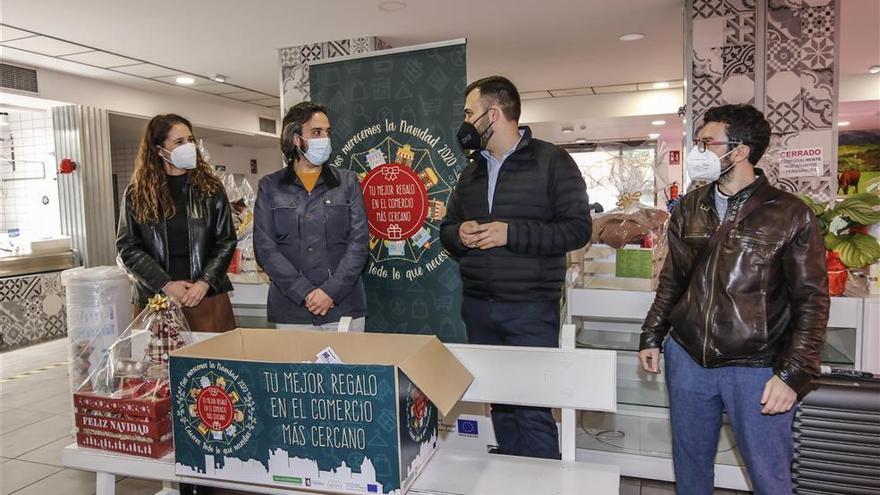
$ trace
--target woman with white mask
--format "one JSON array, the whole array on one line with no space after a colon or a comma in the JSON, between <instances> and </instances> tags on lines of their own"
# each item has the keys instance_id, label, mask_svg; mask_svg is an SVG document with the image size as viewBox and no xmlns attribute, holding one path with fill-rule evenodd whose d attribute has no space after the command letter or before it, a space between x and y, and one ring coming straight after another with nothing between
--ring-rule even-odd
<instances>
[{"instance_id":1,"label":"woman with white mask","mask_svg":"<svg viewBox=\"0 0 880 495\"><path fill-rule=\"evenodd\" d=\"M255 207L254 248L257 261L271 279L267 305L268 319L280 328L296 328L335 329L343 316L354 318L350 331L360 331L364 329L367 310L362 273L368 257L369 234L361 189L357 175L352 171L331 166L329 160L332 151L330 122L325 108L310 102L303 102L289 109L282 122L281 149L285 165L283 169L261 179Z\"/></svg>"},{"instance_id":2,"label":"woman with white mask","mask_svg":"<svg viewBox=\"0 0 880 495\"><path fill-rule=\"evenodd\" d=\"M161 292L181 303L191 330L205 332L224 332L235 328L236 324L228 294L233 289L226 273L237 244L229 203L222 184L195 146L191 123L178 114L156 115L148 124L142 138L131 183L125 191L120 211L116 245L119 261L134 278L133 303L137 309L144 307L151 296Z\"/></svg>"}]
</instances>

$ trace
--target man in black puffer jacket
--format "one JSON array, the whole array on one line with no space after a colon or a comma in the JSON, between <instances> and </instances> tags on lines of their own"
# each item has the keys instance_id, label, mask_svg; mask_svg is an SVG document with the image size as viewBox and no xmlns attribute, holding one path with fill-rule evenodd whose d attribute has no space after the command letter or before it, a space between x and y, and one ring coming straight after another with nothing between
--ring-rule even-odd
<instances>
[{"instance_id":1,"label":"man in black puffer jacket","mask_svg":"<svg viewBox=\"0 0 880 495\"><path fill-rule=\"evenodd\" d=\"M586 185L576 164L569 154L557 146L533 138L528 127L519 128L520 100L516 87L506 78L493 76L472 83L466 90L465 121L457 134L462 148L474 151L450 199L446 217L441 226L441 239L445 247L459 263L464 289L462 312L470 343L482 344L548 347L558 347L560 301L566 268L565 253L585 246L591 237L591 223ZM501 454L560 459L557 428L549 409L492 404L492 419Z\"/></svg>"}]
</instances>

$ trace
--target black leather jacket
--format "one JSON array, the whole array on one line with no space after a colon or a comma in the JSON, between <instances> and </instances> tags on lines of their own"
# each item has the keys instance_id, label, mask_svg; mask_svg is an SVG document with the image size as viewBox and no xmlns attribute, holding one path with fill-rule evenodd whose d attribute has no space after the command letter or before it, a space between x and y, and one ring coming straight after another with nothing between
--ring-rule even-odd
<instances>
[{"instance_id":1,"label":"black leather jacket","mask_svg":"<svg viewBox=\"0 0 880 495\"><path fill-rule=\"evenodd\" d=\"M771 186L759 170L759 177L755 182L729 200L728 219L753 194L760 189L763 203L729 232L705 259L696 259L720 223L714 204L714 185L703 187L686 195L673 213L668 230L669 252L661 274L655 300L643 326L640 349L660 348L667 332L685 348L694 359L705 367L736 365L774 368L777 376L796 391L801 391L819 371L820 355L823 346L830 303L824 243L818 220L800 199ZM687 276L694 269L693 279Z\"/></svg>"},{"instance_id":2,"label":"black leather jacket","mask_svg":"<svg viewBox=\"0 0 880 495\"><path fill-rule=\"evenodd\" d=\"M191 277L192 281L204 280L210 287L207 297L231 291L233 287L226 273L237 244L230 206L225 192L221 190L210 196L206 196L194 190L188 182L187 218L188 217ZM116 240L117 260L135 279L132 294L132 303L143 306L150 297L161 292L162 287L173 279L168 274L169 257L166 224L164 218L155 224L140 224L134 220L130 197L130 185L123 197Z\"/></svg>"}]
</instances>

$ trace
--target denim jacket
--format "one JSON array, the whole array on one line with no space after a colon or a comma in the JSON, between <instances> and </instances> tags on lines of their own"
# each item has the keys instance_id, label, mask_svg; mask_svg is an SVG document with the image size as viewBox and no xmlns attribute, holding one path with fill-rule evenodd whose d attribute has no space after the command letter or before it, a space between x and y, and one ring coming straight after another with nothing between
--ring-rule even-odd
<instances>
[{"instance_id":1,"label":"denim jacket","mask_svg":"<svg viewBox=\"0 0 880 495\"><path fill-rule=\"evenodd\" d=\"M268 319L274 323L319 325L338 321L342 316L365 317L367 310L362 274L368 257L369 235L360 185L356 173L324 164L314 189L309 193L291 166L260 179L255 209L254 244L256 260L271 279L268 297ZM305 298L316 288L322 289L336 304L324 317L312 315L305 306Z\"/></svg>"}]
</instances>

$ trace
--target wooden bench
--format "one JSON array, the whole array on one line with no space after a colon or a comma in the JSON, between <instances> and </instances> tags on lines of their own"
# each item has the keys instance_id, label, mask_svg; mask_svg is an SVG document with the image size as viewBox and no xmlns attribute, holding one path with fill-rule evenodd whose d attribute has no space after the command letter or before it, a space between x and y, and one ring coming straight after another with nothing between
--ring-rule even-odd
<instances>
[{"instance_id":1,"label":"wooden bench","mask_svg":"<svg viewBox=\"0 0 880 495\"><path fill-rule=\"evenodd\" d=\"M614 411L616 407L616 354L612 351L574 349L574 326L566 325L561 333L562 348L555 349L451 344L446 345L476 378L461 400L478 403L497 403L557 408L561 409L560 441L563 461L497 455L440 447L408 493L414 494L471 495L580 495L584 493L617 495L619 491L619 467L612 465L575 462L576 410ZM97 472L97 495L114 495L116 476L123 476L164 481L169 488L171 482L186 482L256 493L286 495L314 495L315 491L303 491L221 481L175 476L173 454L157 460L129 456L85 448L73 444L63 449L62 458L65 467ZM196 338L211 337L207 333ZM175 492L166 488L165 493Z\"/></svg>"}]
</instances>

